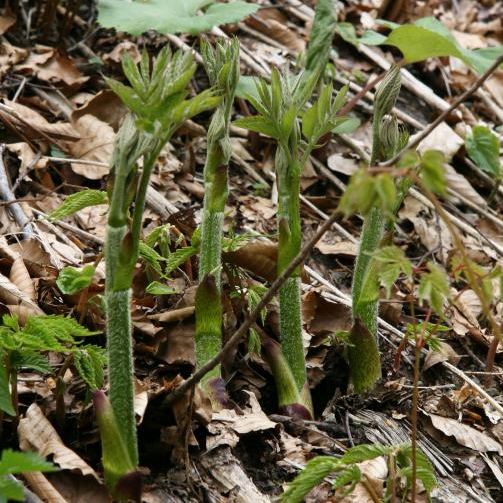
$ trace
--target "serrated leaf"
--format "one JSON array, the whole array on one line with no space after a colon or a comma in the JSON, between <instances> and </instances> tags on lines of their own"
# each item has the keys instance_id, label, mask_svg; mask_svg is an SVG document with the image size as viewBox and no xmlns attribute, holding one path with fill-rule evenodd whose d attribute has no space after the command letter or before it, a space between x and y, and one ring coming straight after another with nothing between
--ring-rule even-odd
<instances>
[{"instance_id":1,"label":"serrated leaf","mask_svg":"<svg viewBox=\"0 0 503 503\"><path fill-rule=\"evenodd\" d=\"M318 456L308 461L304 468L290 484L285 492L281 497L281 501L285 503L301 503L306 495L320 482L328 475L338 467L339 463L337 459L329 456Z\"/></svg>"},{"instance_id":2,"label":"serrated leaf","mask_svg":"<svg viewBox=\"0 0 503 503\"><path fill-rule=\"evenodd\" d=\"M380 456L387 456L395 447L379 444L363 444L361 445L355 446L349 449L338 461L342 464L351 464L360 463L367 460L373 459Z\"/></svg>"},{"instance_id":3,"label":"serrated leaf","mask_svg":"<svg viewBox=\"0 0 503 503\"><path fill-rule=\"evenodd\" d=\"M12 352L10 359L10 364L18 369L23 368L27 368L38 371L44 374L52 373L52 369L47 358L33 350L17 350Z\"/></svg>"},{"instance_id":4,"label":"serrated leaf","mask_svg":"<svg viewBox=\"0 0 503 503\"><path fill-rule=\"evenodd\" d=\"M389 299L391 292L391 288L399 276L402 272L410 278L412 277L412 265L408 259L407 259L403 250L395 246L387 246L379 249L371 256L380 263L377 270L380 282L385 287L387 296Z\"/></svg>"},{"instance_id":5,"label":"serrated leaf","mask_svg":"<svg viewBox=\"0 0 503 503\"><path fill-rule=\"evenodd\" d=\"M92 391L99 389L103 383L103 369L107 363L106 353L104 349L100 347L92 345L86 345L80 347L73 352L74 364L80 376Z\"/></svg>"},{"instance_id":6,"label":"serrated leaf","mask_svg":"<svg viewBox=\"0 0 503 503\"><path fill-rule=\"evenodd\" d=\"M101 204L104 204L108 202L107 192L91 189L86 189L68 196L60 206L47 215L49 219L54 220L64 218L72 215L84 208Z\"/></svg>"},{"instance_id":7,"label":"serrated leaf","mask_svg":"<svg viewBox=\"0 0 503 503\"><path fill-rule=\"evenodd\" d=\"M142 259L159 274L162 274L162 267L161 263L165 262L167 260L162 256L154 249L148 245L144 242L139 242L139 254Z\"/></svg>"},{"instance_id":8,"label":"serrated leaf","mask_svg":"<svg viewBox=\"0 0 503 503\"><path fill-rule=\"evenodd\" d=\"M51 463L45 460L36 454L29 452L19 452L8 449L2 451L2 456L0 460L0 475L37 471L42 472L51 472L58 471L58 468Z\"/></svg>"},{"instance_id":9,"label":"serrated leaf","mask_svg":"<svg viewBox=\"0 0 503 503\"><path fill-rule=\"evenodd\" d=\"M500 158L499 160L500 143L497 136L488 128L484 126L476 126L472 128L472 135L467 137L465 141L466 148L469 156L481 170L491 173L497 179L502 177Z\"/></svg>"},{"instance_id":10,"label":"serrated leaf","mask_svg":"<svg viewBox=\"0 0 503 503\"><path fill-rule=\"evenodd\" d=\"M66 267L60 270L56 283L61 292L66 295L72 295L88 287L92 282L95 271L95 266L89 264L80 269L70 267Z\"/></svg>"},{"instance_id":11,"label":"serrated leaf","mask_svg":"<svg viewBox=\"0 0 503 503\"><path fill-rule=\"evenodd\" d=\"M174 270L194 255L198 253L198 248L195 246L186 246L188 247L179 248L169 255L166 261L165 275L168 275Z\"/></svg>"},{"instance_id":12,"label":"serrated leaf","mask_svg":"<svg viewBox=\"0 0 503 503\"><path fill-rule=\"evenodd\" d=\"M332 47L332 42L337 24L336 19L334 2L331 0L317 0L315 8L315 15L312 28L310 33L306 56L306 69L312 71L320 67L324 68L327 65Z\"/></svg>"},{"instance_id":13,"label":"serrated leaf","mask_svg":"<svg viewBox=\"0 0 503 503\"><path fill-rule=\"evenodd\" d=\"M152 0L148 2L140 1L124 2L120 0L100 0L98 6L98 22L104 27L113 28L138 36L149 30L156 30L161 33L183 33L196 34L208 31L215 26L236 22L257 11L258 6L242 1L238 1L227 3L215 3L205 10L203 15L197 15L198 11L213 3L212 0Z\"/></svg>"}]
</instances>

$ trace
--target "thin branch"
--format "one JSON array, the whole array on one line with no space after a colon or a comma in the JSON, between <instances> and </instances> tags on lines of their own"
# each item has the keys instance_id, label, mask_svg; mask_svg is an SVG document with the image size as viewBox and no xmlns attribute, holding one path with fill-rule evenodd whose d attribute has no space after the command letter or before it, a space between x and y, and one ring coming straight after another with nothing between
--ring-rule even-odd
<instances>
[{"instance_id":1,"label":"thin branch","mask_svg":"<svg viewBox=\"0 0 503 503\"><path fill-rule=\"evenodd\" d=\"M247 332L255 320L295 269L305 260L310 252L328 229L332 226L338 216L338 212L334 212L319 228L316 233L278 278L275 280L256 306L243 323L234 333L218 354L199 369L189 378L167 396L164 403L165 406L169 406L174 400L180 397L193 386L199 382L204 376L207 373L220 363L227 352L236 346Z\"/></svg>"},{"instance_id":2,"label":"thin branch","mask_svg":"<svg viewBox=\"0 0 503 503\"><path fill-rule=\"evenodd\" d=\"M451 112L457 108L483 84L500 65L503 61L503 54L501 54L490 67L490 68L479 77L474 84L463 93L445 110L428 126L419 134L403 149L393 157L387 161L380 164L382 166L389 166L397 162L404 153L415 147L435 129Z\"/></svg>"}]
</instances>

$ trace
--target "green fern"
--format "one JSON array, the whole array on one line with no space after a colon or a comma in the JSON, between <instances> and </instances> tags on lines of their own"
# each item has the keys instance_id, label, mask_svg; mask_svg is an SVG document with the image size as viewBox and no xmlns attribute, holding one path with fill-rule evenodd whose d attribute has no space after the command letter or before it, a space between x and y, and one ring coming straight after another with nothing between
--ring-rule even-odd
<instances>
[{"instance_id":1,"label":"green fern","mask_svg":"<svg viewBox=\"0 0 503 503\"><path fill-rule=\"evenodd\" d=\"M104 204L108 202L108 197L106 192L92 189L86 189L68 196L60 206L47 215L50 220L55 220L67 217L72 215L84 208L101 204Z\"/></svg>"}]
</instances>

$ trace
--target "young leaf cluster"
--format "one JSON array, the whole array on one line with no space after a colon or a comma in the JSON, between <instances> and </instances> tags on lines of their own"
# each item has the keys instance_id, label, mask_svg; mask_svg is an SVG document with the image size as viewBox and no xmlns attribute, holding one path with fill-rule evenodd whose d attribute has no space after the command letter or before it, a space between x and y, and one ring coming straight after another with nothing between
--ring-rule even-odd
<instances>
[{"instance_id":1,"label":"young leaf cluster","mask_svg":"<svg viewBox=\"0 0 503 503\"><path fill-rule=\"evenodd\" d=\"M52 373L52 369L46 357L39 353L43 351L54 351L64 353L72 353L77 371L91 389L98 389L103 383L103 369L106 361L104 349L91 345L81 345L75 337L83 337L97 334L99 332L92 332L79 324L74 319L61 316L34 316L28 317L25 327L20 327L18 317L6 315L2 318L3 324L0 328L0 359L2 363L0 371L0 409L11 415L15 415L9 389L9 379L22 368L28 368L46 374Z\"/></svg>"},{"instance_id":2,"label":"young leaf cluster","mask_svg":"<svg viewBox=\"0 0 503 503\"><path fill-rule=\"evenodd\" d=\"M154 138L164 143L184 121L201 112L212 108L218 104L220 97L215 96L212 89L206 90L192 98L185 99L188 94L187 85L195 72L196 64L190 54L179 51L172 54L169 46L165 46L155 60L151 70L148 52L143 51L139 68L128 54L123 57L122 64L123 70L131 86L126 85L111 79L107 79L107 84L121 99L124 103L137 117L136 126Z\"/></svg>"},{"instance_id":3,"label":"young leaf cluster","mask_svg":"<svg viewBox=\"0 0 503 503\"><path fill-rule=\"evenodd\" d=\"M411 459L412 451L410 443L405 443L400 445L390 446L379 444L365 444L356 446L348 450L342 457L338 458L327 456L318 456L307 462L304 468L290 484L281 498L282 503L301 503L309 492L326 477L333 474L335 478L331 485L334 490L338 490L337 497L344 497L352 492L356 484L362 480L363 476L357 464L382 456L386 457L395 465L396 469L395 481L388 480L386 488L386 497L389 499L392 483L406 495L411 488L412 478L412 466ZM416 466L417 480L421 481L428 494L435 487L436 483L433 467L422 451L418 450L416 454ZM401 483L404 479L405 484Z\"/></svg>"}]
</instances>

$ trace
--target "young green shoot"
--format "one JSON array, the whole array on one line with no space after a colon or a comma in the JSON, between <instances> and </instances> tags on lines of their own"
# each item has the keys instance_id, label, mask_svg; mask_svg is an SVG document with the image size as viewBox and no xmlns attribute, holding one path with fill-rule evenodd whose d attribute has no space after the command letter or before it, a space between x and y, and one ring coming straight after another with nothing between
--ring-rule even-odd
<instances>
[{"instance_id":1,"label":"young green shoot","mask_svg":"<svg viewBox=\"0 0 503 503\"><path fill-rule=\"evenodd\" d=\"M231 43L217 44L214 48L203 41L201 48L204 63L211 85L223 97L214 113L208 130L207 143L207 156L204 171L205 192L201 230L199 270L199 285L196 295L196 364L199 368L216 355L221 347L222 306L221 301L221 247L223 231L224 210L228 194L228 165L231 154L229 135L230 120L236 87L239 79L239 43L235 38ZM225 388L221 375L221 368L217 366L205 376L201 384L217 409L219 405L219 398L223 399L222 392Z\"/></svg>"},{"instance_id":2,"label":"young green shoot","mask_svg":"<svg viewBox=\"0 0 503 503\"><path fill-rule=\"evenodd\" d=\"M258 99L248 96L258 115L237 120L236 125L270 136L277 141L275 167L278 190L278 201L277 222L279 234L277 273L281 274L301 249L301 226L299 208L300 176L307 159L321 137L346 121L346 118L335 116L343 103L347 88L343 88L332 100L332 85L326 85L321 89L318 99L309 109L307 105L319 80L321 69L314 72L305 72L295 77L272 70L270 86L264 80L256 83ZM307 380L302 333L302 323L300 305L300 267L298 267L279 290L280 312L280 330L281 348L290 372L275 373L280 409L305 417L312 414L312 406ZM279 381L294 379L297 397L292 397L291 387Z\"/></svg>"},{"instance_id":3,"label":"young green shoot","mask_svg":"<svg viewBox=\"0 0 503 503\"><path fill-rule=\"evenodd\" d=\"M188 93L187 86L195 71L196 66L191 56L177 51L173 55L167 46L159 54L151 66L148 54L144 51L139 68L127 55L123 60L123 70L132 87L110 80L106 82L132 112L123 123L116 138L109 180L109 208L105 249L106 271L106 292L107 344L109 368L110 400L119 430L133 465L138 466L138 455L136 436L136 427L133 404L134 400L131 307L131 287L134 270L139 256L140 240L147 189L157 157L166 143L185 120L217 105L220 99L209 89L190 99L185 99ZM142 157L142 171L138 170L137 161ZM104 451L111 443L103 441ZM134 210L129 210L134 201Z\"/></svg>"}]
</instances>

